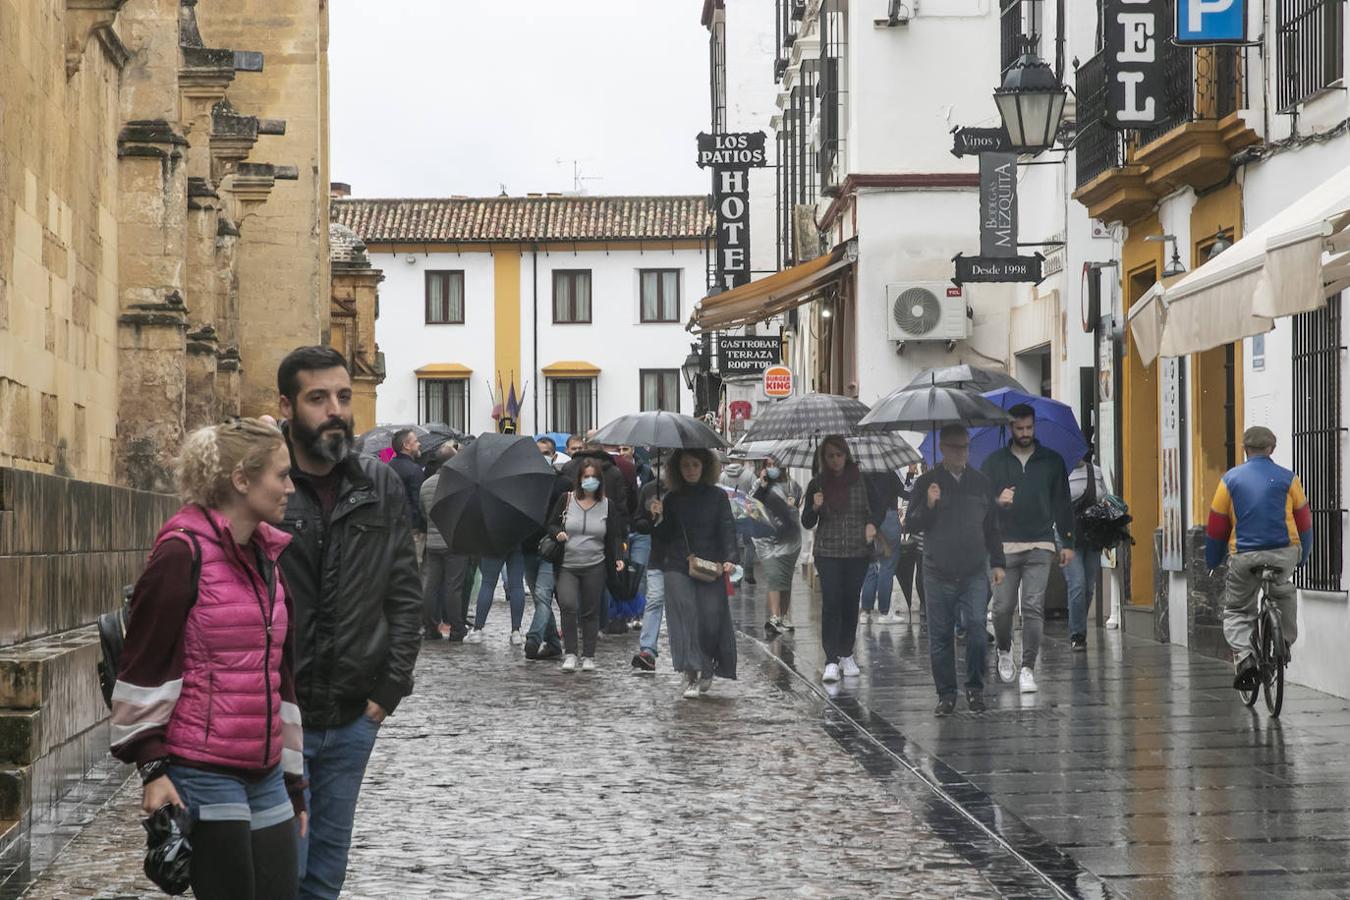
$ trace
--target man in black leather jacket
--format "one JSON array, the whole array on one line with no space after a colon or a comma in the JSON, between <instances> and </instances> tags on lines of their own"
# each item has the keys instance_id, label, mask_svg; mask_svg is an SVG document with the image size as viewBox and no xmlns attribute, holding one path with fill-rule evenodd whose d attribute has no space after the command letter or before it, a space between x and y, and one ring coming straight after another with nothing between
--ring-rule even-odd
<instances>
[{"instance_id":1,"label":"man in black leather jacket","mask_svg":"<svg viewBox=\"0 0 1350 900\"><path fill-rule=\"evenodd\" d=\"M337 898L344 882L354 814L365 767L382 722L411 691L421 634L421 591L403 484L391 468L374 460L360 459L352 450L351 379L342 356L328 347L301 347L285 357L278 371L278 384L296 490L288 506L283 528L293 537L280 562L293 601L297 696L302 721L284 721L284 728L304 728L304 770L309 783L310 833L301 845L302 898Z\"/></svg>"}]
</instances>

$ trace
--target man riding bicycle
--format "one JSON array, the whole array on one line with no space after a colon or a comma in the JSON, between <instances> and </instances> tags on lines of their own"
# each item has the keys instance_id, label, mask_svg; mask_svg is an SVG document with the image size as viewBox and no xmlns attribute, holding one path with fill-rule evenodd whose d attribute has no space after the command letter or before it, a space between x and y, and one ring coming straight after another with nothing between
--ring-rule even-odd
<instances>
[{"instance_id":1,"label":"man riding bicycle","mask_svg":"<svg viewBox=\"0 0 1350 900\"><path fill-rule=\"evenodd\" d=\"M1296 591L1290 579L1295 568L1306 561L1312 549L1311 511L1298 476L1271 460L1277 442L1272 430L1257 425L1244 431L1243 446L1247 461L1225 473L1217 489L1207 523L1206 562L1210 571L1218 567L1231 550L1225 590L1224 634L1233 652L1236 672L1234 688L1251 691L1259 683L1260 675L1255 661L1252 637L1264 567L1277 569L1270 593L1280 608L1286 652L1297 636Z\"/></svg>"}]
</instances>

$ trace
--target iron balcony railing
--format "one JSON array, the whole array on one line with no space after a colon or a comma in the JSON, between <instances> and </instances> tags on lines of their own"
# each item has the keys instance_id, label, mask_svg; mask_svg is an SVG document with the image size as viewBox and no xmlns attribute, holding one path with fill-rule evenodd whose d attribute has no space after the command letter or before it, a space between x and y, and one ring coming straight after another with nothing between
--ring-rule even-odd
<instances>
[{"instance_id":1,"label":"iron balcony railing","mask_svg":"<svg viewBox=\"0 0 1350 900\"><path fill-rule=\"evenodd\" d=\"M1276 86L1278 112L1292 113L1299 104L1329 87L1345 75L1345 16L1346 0L1278 0L1276 30L1276 51L1278 58Z\"/></svg>"},{"instance_id":2,"label":"iron balcony railing","mask_svg":"<svg viewBox=\"0 0 1350 900\"><path fill-rule=\"evenodd\" d=\"M1165 84L1160 121L1154 126L1136 131L1111 128L1107 121L1110 86L1106 78L1104 50L1093 56L1076 70L1076 91L1078 108L1077 181L1079 187L1106 170L1126 164L1129 148L1145 145L1188 123L1222 119L1247 106L1247 48L1215 46L1196 48L1178 46L1168 41L1160 41L1165 75Z\"/></svg>"},{"instance_id":3,"label":"iron balcony railing","mask_svg":"<svg viewBox=\"0 0 1350 900\"><path fill-rule=\"evenodd\" d=\"M1000 0L1001 54L1001 71L1005 73L1027 49L1038 50L1042 25L1042 0Z\"/></svg>"},{"instance_id":4,"label":"iron balcony railing","mask_svg":"<svg viewBox=\"0 0 1350 900\"><path fill-rule=\"evenodd\" d=\"M1076 184L1081 186L1104 172L1124 164L1122 133L1107 126L1107 115L1109 91L1105 69L1105 51L1101 51L1075 69L1075 91L1077 100L1078 134L1075 142L1076 152Z\"/></svg>"}]
</instances>

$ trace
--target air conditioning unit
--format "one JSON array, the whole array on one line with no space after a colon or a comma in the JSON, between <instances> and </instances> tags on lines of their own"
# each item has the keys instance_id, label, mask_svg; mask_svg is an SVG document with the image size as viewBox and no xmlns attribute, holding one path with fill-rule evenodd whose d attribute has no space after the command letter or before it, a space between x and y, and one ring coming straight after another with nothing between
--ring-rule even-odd
<instances>
[{"instance_id":1,"label":"air conditioning unit","mask_svg":"<svg viewBox=\"0 0 1350 900\"><path fill-rule=\"evenodd\" d=\"M888 284L886 288L888 321L888 338L893 341L955 341L968 339L972 333L963 289L948 282Z\"/></svg>"}]
</instances>

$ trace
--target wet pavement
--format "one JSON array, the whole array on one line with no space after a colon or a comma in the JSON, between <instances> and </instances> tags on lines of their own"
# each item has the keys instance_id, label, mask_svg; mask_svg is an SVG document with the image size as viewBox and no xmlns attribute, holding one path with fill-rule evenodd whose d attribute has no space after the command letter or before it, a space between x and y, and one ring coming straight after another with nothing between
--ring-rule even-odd
<instances>
[{"instance_id":1,"label":"wet pavement","mask_svg":"<svg viewBox=\"0 0 1350 900\"><path fill-rule=\"evenodd\" d=\"M1036 672L1040 692L1027 695L995 682L991 647L987 713L960 712L945 721L932 717L936 697L928 667L927 644L916 612L913 624L861 626L856 654L864 676L838 690L833 702L900 759L955 800L1071 894L1088 895L1102 888L1082 873L1099 876L1112 894L1130 897L1350 897L1350 768L1345 747L1350 734L1350 702L1288 684L1281 719L1270 720L1261 702L1251 711L1238 702L1229 664L1117 632L1094 630L1086 653L1071 653L1062 622L1050 623ZM794 598L795 635L764 643L817 685L823 665L811 599L799 591ZM748 633L764 618L757 598L750 592L739 601L738 613Z\"/></svg>"},{"instance_id":2,"label":"wet pavement","mask_svg":"<svg viewBox=\"0 0 1350 900\"><path fill-rule=\"evenodd\" d=\"M1049 623L1034 696L989 682L990 712L938 719L920 623L861 627L857 655L864 674L828 692L821 684L816 605L801 589L794 598L795 635L765 641L760 596L752 587L732 603L743 630L739 682L718 682L712 698L683 702L675 675L635 676L628 667L636 636L601 637L599 673L565 676L554 662L528 663L505 640L503 608L495 607L486 644L428 646L419 665L418 691L386 726L369 771L358 817L348 893L352 897L779 897L1350 897L1350 770L1343 747L1350 734L1350 702L1289 685L1281 720L1239 705L1226 664L1114 632L1094 631L1087 653L1071 654L1060 623ZM69 846L26 895L35 898L152 897L140 873L135 789L128 787Z\"/></svg>"},{"instance_id":3,"label":"wet pavement","mask_svg":"<svg viewBox=\"0 0 1350 900\"><path fill-rule=\"evenodd\" d=\"M497 607L484 645L428 645L419 664L417 692L386 725L370 767L357 820L347 897L401 897L1056 897L1042 876L924 782L781 663L745 638L740 641L740 681L716 683L711 697L682 701L678 677L664 668L655 676L638 676L628 667L636 635L601 638L598 673L563 675L555 662L528 662L506 642L504 609ZM26 895L33 898L156 897L139 872L138 786L131 784L58 858Z\"/></svg>"}]
</instances>

